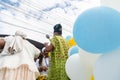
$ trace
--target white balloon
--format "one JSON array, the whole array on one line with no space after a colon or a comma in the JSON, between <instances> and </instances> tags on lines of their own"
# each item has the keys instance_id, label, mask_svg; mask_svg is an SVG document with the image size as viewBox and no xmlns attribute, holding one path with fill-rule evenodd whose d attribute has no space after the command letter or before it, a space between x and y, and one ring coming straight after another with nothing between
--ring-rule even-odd
<instances>
[{"instance_id":1,"label":"white balloon","mask_svg":"<svg viewBox=\"0 0 120 80\"><path fill-rule=\"evenodd\" d=\"M87 64L85 65L89 65L89 66L92 70L96 61L101 55L102 54L96 54L90 53L85 51L80 48L79 53L80 56L82 61L85 63Z\"/></svg>"},{"instance_id":2,"label":"white balloon","mask_svg":"<svg viewBox=\"0 0 120 80\"><path fill-rule=\"evenodd\" d=\"M65 65L66 69L66 72L70 79L73 80L87 80L82 77L86 77L87 76L82 74L85 74L86 71L84 70L86 70L83 64L80 60L80 56L77 54L73 54L75 55L71 55L68 59L66 63L66 67Z\"/></svg>"},{"instance_id":3,"label":"white balloon","mask_svg":"<svg viewBox=\"0 0 120 80\"><path fill-rule=\"evenodd\" d=\"M74 69L76 67L77 67L78 69L80 64L80 62L79 64L80 58L78 54L76 54L71 56L67 59L65 67L66 72L70 79L74 78L75 75L76 77L76 71L74 72L73 73ZM75 65L78 65L76 66ZM79 71L78 70L78 72L79 72ZM73 68L74 65L75 67L74 66Z\"/></svg>"},{"instance_id":4,"label":"white balloon","mask_svg":"<svg viewBox=\"0 0 120 80\"><path fill-rule=\"evenodd\" d=\"M81 53L72 55L69 57L66 63L66 67L65 65L66 69L65 67L66 71L67 74L71 80L90 80L90 79L93 74L93 67L95 62L98 57L98 55L89 54L84 52L84 54L82 51Z\"/></svg>"},{"instance_id":5,"label":"white balloon","mask_svg":"<svg viewBox=\"0 0 120 80\"><path fill-rule=\"evenodd\" d=\"M89 70L89 74L88 72L86 77L90 77L90 79L87 80L91 80L91 78L93 75L94 77L93 73L94 65L96 61L101 55L102 54L96 54L90 53L85 51L80 48L79 53L80 56L82 61L87 67Z\"/></svg>"},{"instance_id":6,"label":"white balloon","mask_svg":"<svg viewBox=\"0 0 120 80\"><path fill-rule=\"evenodd\" d=\"M94 70L94 74L95 80L120 80L120 49L118 50L117 50L113 52L106 54L102 55L97 61L95 64Z\"/></svg>"}]
</instances>

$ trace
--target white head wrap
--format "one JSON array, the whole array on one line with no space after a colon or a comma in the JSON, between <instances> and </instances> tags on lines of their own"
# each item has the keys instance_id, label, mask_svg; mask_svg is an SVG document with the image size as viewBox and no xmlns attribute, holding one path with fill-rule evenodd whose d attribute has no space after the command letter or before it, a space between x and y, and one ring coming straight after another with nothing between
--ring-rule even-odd
<instances>
[{"instance_id":1,"label":"white head wrap","mask_svg":"<svg viewBox=\"0 0 120 80\"><path fill-rule=\"evenodd\" d=\"M25 39L27 36L26 34L19 30L15 32L15 36L20 36Z\"/></svg>"},{"instance_id":2,"label":"white head wrap","mask_svg":"<svg viewBox=\"0 0 120 80\"><path fill-rule=\"evenodd\" d=\"M21 31L16 31L15 36L9 36L5 38L6 43L5 44L4 51L6 51L2 54L6 55L15 54L21 52L23 49L24 40L26 37L26 35Z\"/></svg>"}]
</instances>

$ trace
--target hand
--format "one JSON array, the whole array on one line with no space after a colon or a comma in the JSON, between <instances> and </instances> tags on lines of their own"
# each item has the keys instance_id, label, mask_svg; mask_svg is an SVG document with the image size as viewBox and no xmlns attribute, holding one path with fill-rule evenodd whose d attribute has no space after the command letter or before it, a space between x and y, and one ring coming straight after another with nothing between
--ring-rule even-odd
<instances>
[{"instance_id":1,"label":"hand","mask_svg":"<svg viewBox=\"0 0 120 80\"><path fill-rule=\"evenodd\" d=\"M47 41L46 43L45 41L44 46L47 47L49 43Z\"/></svg>"},{"instance_id":2,"label":"hand","mask_svg":"<svg viewBox=\"0 0 120 80\"><path fill-rule=\"evenodd\" d=\"M44 71L47 71L49 69L45 66L42 67Z\"/></svg>"},{"instance_id":3,"label":"hand","mask_svg":"<svg viewBox=\"0 0 120 80\"><path fill-rule=\"evenodd\" d=\"M38 68L39 72L42 72L43 71L42 67L40 67Z\"/></svg>"},{"instance_id":4,"label":"hand","mask_svg":"<svg viewBox=\"0 0 120 80\"><path fill-rule=\"evenodd\" d=\"M42 66L38 68L40 72L45 71L49 70L48 69L46 66Z\"/></svg>"},{"instance_id":5,"label":"hand","mask_svg":"<svg viewBox=\"0 0 120 80\"><path fill-rule=\"evenodd\" d=\"M9 53L14 54L15 50L13 47L9 47L8 49Z\"/></svg>"},{"instance_id":6,"label":"hand","mask_svg":"<svg viewBox=\"0 0 120 80\"><path fill-rule=\"evenodd\" d=\"M49 52L45 52L44 54L45 58L49 57L49 54L48 56Z\"/></svg>"}]
</instances>

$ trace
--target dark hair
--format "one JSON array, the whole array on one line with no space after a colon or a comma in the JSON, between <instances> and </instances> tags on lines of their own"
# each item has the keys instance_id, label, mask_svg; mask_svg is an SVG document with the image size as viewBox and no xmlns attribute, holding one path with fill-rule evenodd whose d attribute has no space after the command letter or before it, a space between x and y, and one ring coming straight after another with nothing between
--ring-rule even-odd
<instances>
[{"instance_id":1,"label":"dark hair","mask_svg":"<svg viewBox=\"0 0 120 80\"><path fill-rule=\"evenodd\" d=\"M61 24L56 24L54 27L54 32L58 32L61 36L62 32L62 28Z\"/></svg>"}]
</instances>

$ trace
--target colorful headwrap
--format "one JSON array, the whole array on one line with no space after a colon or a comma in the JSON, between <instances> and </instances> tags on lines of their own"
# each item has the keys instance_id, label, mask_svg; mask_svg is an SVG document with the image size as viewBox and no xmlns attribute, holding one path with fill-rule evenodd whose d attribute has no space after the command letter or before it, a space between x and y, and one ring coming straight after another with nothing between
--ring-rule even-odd
<instances>
[{"instance_id":1,"label":"colorful headwrap","mask_svg":"<svg viewBox=\"0 0 120 80\"><path fill-rule=\"evenodd\" d=\"M56 24L54 27L54 32L59 32L57 33L62 34L62 28L61 24Z\"/></svg>"}]
</instances>

